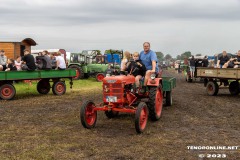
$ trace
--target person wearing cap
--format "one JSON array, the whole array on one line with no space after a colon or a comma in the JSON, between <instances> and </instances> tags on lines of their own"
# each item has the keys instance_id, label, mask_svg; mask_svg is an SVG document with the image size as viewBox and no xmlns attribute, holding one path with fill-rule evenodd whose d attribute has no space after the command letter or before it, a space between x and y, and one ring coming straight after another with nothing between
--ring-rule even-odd
<instances>
[{"instance_id":1,"label":"person wearing cap","mask_svg":"<svg viewBox=\"0 0 240 160\"><path fill-rule=\"evenodd\" d=\"M6 68L7 62L7 56L6 58L4 50L0 50L0 71L5 71L7 67Z\"/></svg>"},{"instance_id":2,"label":"person wearing cap","mask_svg":"<svg viewBox=\"0 0 240 160\"><path fill-rule=\"evenodd\" d=\"M35 60L33 56L33 54L32 56L29 50L24 50L24 57L22 59L23 63L22 70L34 71L36 69Z\"/></svg>"}]
</instances>

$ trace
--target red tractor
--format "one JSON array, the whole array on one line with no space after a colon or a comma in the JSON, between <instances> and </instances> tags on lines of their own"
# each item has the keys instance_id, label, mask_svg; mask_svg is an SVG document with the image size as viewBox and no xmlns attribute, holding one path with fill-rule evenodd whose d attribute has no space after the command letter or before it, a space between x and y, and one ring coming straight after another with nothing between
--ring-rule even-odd
<instances>
[{"instance_id":1,"label":"red tractor","mask_svg":"<svg viewBox=\"0 0 240 160\"><path fill-rule=\"evenodd\" d=\"M144 93L136 93L135 85L135 77L131 75L124 75L105 77L103 80L103 102L96 106L93 101L86 101L82 106L80 112L80 117L82 125L86 128L90 129L94 127L96 123L97 117L97 111L105 111L105 115L109 118L114 118L120 112L135 114L135 126L136 132L141 133L143 132L146 126L149 117L151 120L156 121L160 118L162 110L163 101L162 86L162 78L155 78L157 75L153 74L147 84L147 91Z\"/></svg>"}]
</instances>

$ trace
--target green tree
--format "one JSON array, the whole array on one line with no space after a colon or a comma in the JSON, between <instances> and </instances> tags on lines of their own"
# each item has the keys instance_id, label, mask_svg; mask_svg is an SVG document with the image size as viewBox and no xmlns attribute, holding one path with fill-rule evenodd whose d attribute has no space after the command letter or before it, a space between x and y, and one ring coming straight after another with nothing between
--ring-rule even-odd
<instances>
[{"instance_id":1,"label":"green tree","mask_svg":"<svg viewBox=\"0 0 240 160\"><path fill-rule=\"evenodd\" d=\"M173 57L169 54L165 55L165 58L163 59L167 60L171 60L172 58Z\"/></svg>"},{"instance_id":2,"label":"green tree","mask_svg":"<svg viewBox=\"0 0 240 160\"><path fill-rule=\"evenodd\" d=\"M181 54L181 60L184 60L184 58L188 58L191 57L191 52L189 51L187 51Z\"/></svg>"},{"instance_id":3,"label":"green tree","mask_svg":"<svg viewBox=\"0 0 240 160\"><path fill-rule=\"evenodd\" d=\"M177 55L176 59L179 60L181 60L181 55Z\"/></svg>"},{"instance_id":4,"label":"green tree","mask_svg":"<svg viewBox=\"0 0 240 160\"><path fill-rule=\"evenodd\" d=\"M161 52L156 52L157 58L160 60L158 61L163 61L164 57L164 54Z\"/></svg>"}]
</instances>

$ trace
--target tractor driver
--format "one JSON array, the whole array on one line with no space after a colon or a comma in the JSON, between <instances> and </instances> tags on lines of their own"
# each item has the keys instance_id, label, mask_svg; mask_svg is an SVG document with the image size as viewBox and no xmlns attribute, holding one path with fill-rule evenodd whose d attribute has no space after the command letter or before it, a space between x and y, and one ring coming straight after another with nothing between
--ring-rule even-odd
<instances>
[{"instance_id":1,"label":"tractor driver","mask_svg":"<svg viewBox=\"0 0 240 160\"><path fill-rule=\"evenodd\" d=\"M140 57L139 57L142 62L145 66L147 71L146 71L144 83L143 90L142 92L145 92L146 91L146 87L148 80L148 78L149 80L152 73L158 74L159 70L157 63L158 61L156 53L154 51L150 50L150 43L148 42L144 42L143 44L143 48L144 50L140 52Z\"/></svg>"}]
</instances>

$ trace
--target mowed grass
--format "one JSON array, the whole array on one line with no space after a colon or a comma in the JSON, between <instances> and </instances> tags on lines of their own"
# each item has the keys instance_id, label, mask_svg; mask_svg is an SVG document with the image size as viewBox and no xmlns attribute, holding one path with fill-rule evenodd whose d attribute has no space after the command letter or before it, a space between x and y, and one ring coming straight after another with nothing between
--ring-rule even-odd
<instances>
[{"instance_id":1,"label":"mowed grass","mask_svg":"<svg viewBox=\"0 0 240 160\"><path fill-rule=\"evenodd\" d=\"M95 78L88 78L90 79L73 80L73 85L71 90L70 87L70 80L68 79L63 79L65 80L66 88L66 93L67 93L79 91L85 92L84 91L95 89L98 88L100 89L102 85L102 83L101 82L97 82ZM35 96L42 96L38 93L37 89L37 85L38 81L36 80L34 80L30 82L22 82L14 83L14 86L16 90L16 98L23 98ZM51 89L49 93L49 94L53 94ZM50 82L51 87L53 83L54 82Z\"/></svg>"}]
</instances>

